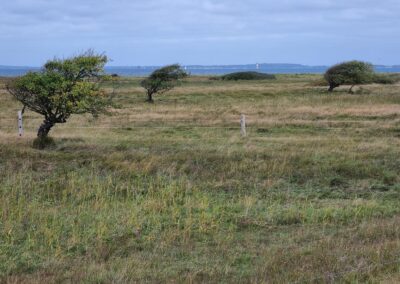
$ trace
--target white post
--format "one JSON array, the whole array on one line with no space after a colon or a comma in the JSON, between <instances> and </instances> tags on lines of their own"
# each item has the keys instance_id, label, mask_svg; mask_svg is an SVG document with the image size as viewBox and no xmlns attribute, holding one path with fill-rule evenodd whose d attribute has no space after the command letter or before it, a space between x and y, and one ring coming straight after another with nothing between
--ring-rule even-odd
<instances>
[{"instance_id":1,"label":"white post","mask_svg":"<svg viewBox=\"0 0 400 284\"><path fill-rule=\"evenodd\" d=\"M22 115L22 111L18 111L18 128L19 136L22 136L23 132L23 126Z\"/></svg>"},{"instance_id":2,"label":"white post","mask_svg":"<svg viewBox=\"0 0 400 284\"><path fill-rule=\"evenodd\" d=\"M247 133L246 135L246 118L244 114L242 114L241 117L240 121L241 129L241 135L242 137L246 137Z\"/></svg>"}]
</instances>

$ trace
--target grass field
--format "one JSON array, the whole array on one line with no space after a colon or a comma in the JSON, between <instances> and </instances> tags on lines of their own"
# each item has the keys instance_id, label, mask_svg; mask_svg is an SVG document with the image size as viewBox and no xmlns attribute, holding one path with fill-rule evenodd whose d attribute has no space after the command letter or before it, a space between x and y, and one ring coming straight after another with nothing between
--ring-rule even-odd
<instances>
[{"instance_id":1,"label":"grass field","mask_svg":"<svg viewBox=\"0 0 400 284\"><path fill-rule=\"evenodd\" d=\"M0 282L17 283L85 282L90 283L161 282L206 282L329 283L334 282L357 283L399 283L400 274L400 85L367 85L353 95L346 94L346 88L340 88L331 95L316 83L321 77L317 75L279 75L277 80L228 82L208 80L204 77L189 78L179 87L163 96L155 97L155 104L144 103L145 95L139 84L139 79L124 79L115 85L116 101L121 107L109 115L94 120L88 116L74 116L65 125L58 125L49 133L56 140L56 148L42 151L30 147L42 118L29 111L24 116L25 136L17 137L16 112L22 107L2 89L0 95ZM239 118L242 113L246 115L248 137L240 137Z\"/></svg>"}]
</instances>

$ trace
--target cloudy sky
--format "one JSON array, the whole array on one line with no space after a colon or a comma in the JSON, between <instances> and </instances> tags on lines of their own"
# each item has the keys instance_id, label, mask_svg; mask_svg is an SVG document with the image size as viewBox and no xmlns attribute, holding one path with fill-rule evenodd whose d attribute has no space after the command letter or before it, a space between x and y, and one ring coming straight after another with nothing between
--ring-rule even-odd
<instances>
[{"instance_id":1,"label":"cloudy sky","mask_svg":"<svg viewBox=\"0 0 400 284\"><path fill-rule=\"evenodd\" d=\"M49 58L70 56L90 48L100 52L104 52L113 60L110 65L159 65L171 63L192 64L292 63L298 63L315 65L330 64L351 59L365 60L378 64L400 64L400 0L218 0L11 0L1 0L0 13L0 65L22 65L39 66Z\"/></svg>"}]
</instances>

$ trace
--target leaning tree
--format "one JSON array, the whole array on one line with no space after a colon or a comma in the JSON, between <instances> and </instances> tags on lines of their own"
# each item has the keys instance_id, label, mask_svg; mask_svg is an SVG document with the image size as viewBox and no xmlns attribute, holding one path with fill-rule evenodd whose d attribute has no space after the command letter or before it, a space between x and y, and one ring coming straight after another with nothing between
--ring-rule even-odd
<instances>
[{"instance_id":1,"label":"leaning tree","mask_svg":"<svg viewBox=\"0 0 400 284\"><path fill-rule=\"evenodd\" d=\"M111 98L105 91L100 88L101 81L107 77L104 72L104 67L108 60L107 56L101 54L97 54L90 50L80 55L66 59L56 59L48 61L39 72L30 72L25 75L11 81L7 86L8 91L19 101L23 104L23 107L44 116L44 120L38 130L37 135L40 139L47 137L49 132L54 125L58 123L65 123L72 114L80 114L89 113L95 116L104 111L111 106Z\"/></svg>"},{"instance_id":2,"label":"leaning tree","mask_svg":"<svg viewBox=\"0 0 400 284\"><path fill-rule=\"evenodd\" d=\"M365 84L369 83L373 81L375 75L374 71L373 66L369 63L358 61L350 61L335 65L329 68L326 72L324 76L329 85L328 91L332 92L334 88L338 87L341 85L351 85L348 93L352 93L353 86L360 84Z\"/></svg>"},{"instance_id":3,"label":"leaning tree","mask_svg":"<svg viewBox=\"0 0 400 284\"><path fill-rule=\"evenodd\" d=\"M147 101L153 104L153 95L157 93L161 94L168 91L172 89L179 83L179 79L185 78L188 74L183 70L179 64L172 64L174 65L169 65L156 70L152 73L151 73L149 77L145 79L141 82L141 86L146 89L147 93Z\"/></svg>"}]
</instances>

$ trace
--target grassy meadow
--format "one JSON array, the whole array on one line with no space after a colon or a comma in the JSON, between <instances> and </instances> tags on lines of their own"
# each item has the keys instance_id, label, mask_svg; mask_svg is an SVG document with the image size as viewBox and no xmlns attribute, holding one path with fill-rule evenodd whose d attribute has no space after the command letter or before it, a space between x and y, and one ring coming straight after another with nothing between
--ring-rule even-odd
<instances>
[{"instance_id":1,"label":"grassy meadow","mask_svg":"<svg viewBox=\"0 0 400 284\"><path fill-rule=\"evenodd\" d=\"M49 134L56 140L56 146L46 150L32 149L32 142L42 118L29 110L24 113L24 137L17 136L16 112L22 108L5 90L2 80L0 95L0 283L55 283L206 282L225 283L240 282L263 283L399 283L400 276L400 85L366 85L351 95L347 94L347 87L339 88L331 95L320 83L321 75L278 75L277 80L227 82L201 77L189 77L178 87L162 96L155 96L155 104L148 104L139 78L123 78L114 84L115 102L122 107L96 119L86 116L75 115L65 124L56 125ZM246 115L248 137L241 138L239 120L242 113Z\"/></svg>"}]
</instances>

